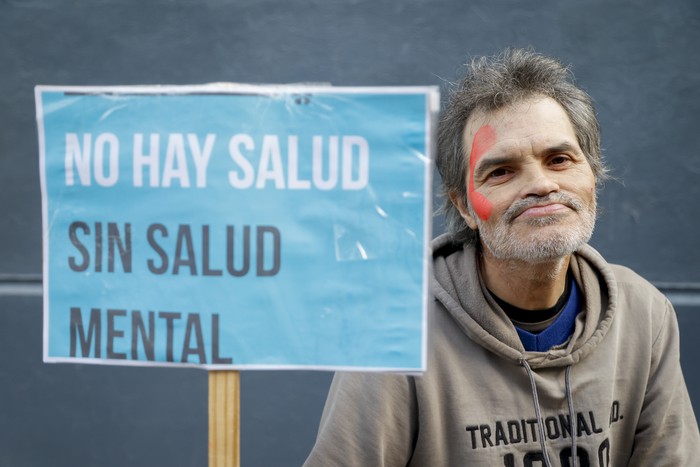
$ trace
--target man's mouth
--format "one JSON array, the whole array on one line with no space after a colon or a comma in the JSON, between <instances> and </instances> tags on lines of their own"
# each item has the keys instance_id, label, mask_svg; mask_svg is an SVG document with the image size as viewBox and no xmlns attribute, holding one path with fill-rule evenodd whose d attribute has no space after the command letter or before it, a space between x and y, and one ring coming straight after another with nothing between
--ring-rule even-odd
<instances>
[{"instance_id":1,"label":"man's mouth","mask_svg":"<svg viewBox=\"0 0 700 467\"><path fill-rule=\"evenodd\" d=\"M551 204L541 205L537 205L527 208L515 217L517 218L538 217L547 216L559 213L566 210L571 210L563 204L559 203L553 203Z\"/></svg>"},{"instance_id":2,"label":"man's mouth","mask_svg":"<svg viewBox=\"0 0 700 467\"><path fill-rule=\"evenodd\" d=\"M541 217L553 215L571 210L572 211L579 211L582 205L573 197L561 194L538 199L523 199L513 204L508 210L505 217L509 223L520 217Z\"/></svg>"}]
</instances>

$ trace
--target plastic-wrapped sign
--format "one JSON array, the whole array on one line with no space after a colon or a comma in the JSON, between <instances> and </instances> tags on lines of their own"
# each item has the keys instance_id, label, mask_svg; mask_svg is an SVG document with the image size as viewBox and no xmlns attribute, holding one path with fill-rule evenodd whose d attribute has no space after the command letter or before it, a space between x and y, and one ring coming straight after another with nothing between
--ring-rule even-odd
<instances>
[{"instance_id":1,"label":"plastic-wrapped sign","mask_svg":"<svg viewBox=\"0 0 700 467\"><path fill-rule=\"evenodd\" d=\"M438 105L438 91L431 87L343 88L296 86L251 86L223 84L199 86L149 87L36 87L42 184L44 263L44 361L144 365L180 365L238 369L345 369L412 372L424 370L429 240L430 236L432 128Z\"/></svg>"}]
</instances>

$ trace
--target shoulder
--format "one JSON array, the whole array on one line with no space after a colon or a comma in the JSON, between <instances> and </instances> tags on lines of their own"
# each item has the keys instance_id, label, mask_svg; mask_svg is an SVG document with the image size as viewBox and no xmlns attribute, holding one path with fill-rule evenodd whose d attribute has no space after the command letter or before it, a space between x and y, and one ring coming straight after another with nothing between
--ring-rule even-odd
<instances>
[{"instance_id":1,"label":"shoulder","mask_svg":"<svg viewBox=\"0 0 700 467\"><path fill-rule=\"evenodd\" d=\"M628 331L646 336L652 340L667 323L674 321L675 315L671 303L653 284L631 269L625 266L609 263L594 249L588 245L579 250L578 254L585 258L598 274L601 285L601 293L608 296L602 298L607 302L608 312L615 316L614 321Z\"/></svg>"},{"instance_id":2,"label":"shoulder","mask_svg":"<svg viewBox=\"0 0 700 467\"><path fill-rule=\"evenodd\" d=\"M616 280L617 288L616 306L617 314L624 323L627 329L637 329L637 333L643 328L648 331L648 337L652 343L657 341L658 337L665 329L677 327L675 313L672 305L666 296L659 291L655 286L630 268L621 265L611 264L610 268Z\"/></svg>"},{"instance_id":3,"label":"shoulder","mask_svg":"<svg viewBox=\"0 0 700 467\"><path fill-rule=\"evenodd\" d=\"M619 264L608 263L599 252L587 245L578 252L592 264L611 293L619 296L626 303L651 303L655 305L665 305L668 300L654 285L630 268ZM610 297L614 300L615 297Z\"/></svg>"},{"instance_id":4,"label":"shoulder","mask_svg":"<svg viewBox=\"0 0 700 467\"><path fill-rule=\"evenodd\" d=\"M640 275L631 269L625 266L614 264L610 264L610 269L615 277L618 288L618 292L623 300L629 303L646 303L658 307L662 305L664 309L668 300L656 287Z\"/></svg>"}]
</instances>

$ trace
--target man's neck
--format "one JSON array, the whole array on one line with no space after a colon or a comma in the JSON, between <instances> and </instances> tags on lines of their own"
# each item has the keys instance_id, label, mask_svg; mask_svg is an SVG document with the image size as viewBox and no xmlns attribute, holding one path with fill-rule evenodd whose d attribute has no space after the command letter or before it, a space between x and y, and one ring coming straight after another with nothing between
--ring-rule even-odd
<instances>
[{"instance_id":1,"label":"man's neck","mask_svg":"<svg viewBox=\"0 0 700 467\"><path fill-rule=\"evenodd\" d=\"M570 256L543 263L531 263L515 260L502 260L492 257L487 249L483 247L480 260L480 271L486 287L493 293L506 302L519 308L530 310L540 310L553 307L561 296L565 289Z\"/></svg>"}]
</instances>

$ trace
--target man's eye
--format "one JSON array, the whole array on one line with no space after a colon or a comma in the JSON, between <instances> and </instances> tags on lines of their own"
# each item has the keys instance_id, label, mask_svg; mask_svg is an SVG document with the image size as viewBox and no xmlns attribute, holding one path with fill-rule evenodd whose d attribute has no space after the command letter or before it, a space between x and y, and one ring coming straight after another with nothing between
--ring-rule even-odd
<instances>
[{"instance_id":1,"label":"man's eye","mask_svg":"<svg viewBox=\"0 0 700 467\"><path fill-rule=\"evenodd\" d=\"M570 160L567 156L561 155L557 155L559 156L555 156L550 159L550 163L554 165L561 165L566 163Z\"/></svg>"},{"instance_id":2,"label":"man's eye","mask_svg":"<svg viewBox=\"0 0 700 467\"><path fill-rule=\"evenodd\" d=\"M498 168L489 173L489 174L488 178L492 178L490 179L502 177L508 174L509 172L507 169L503 168Z\"/></svg>"}]
</instances>

